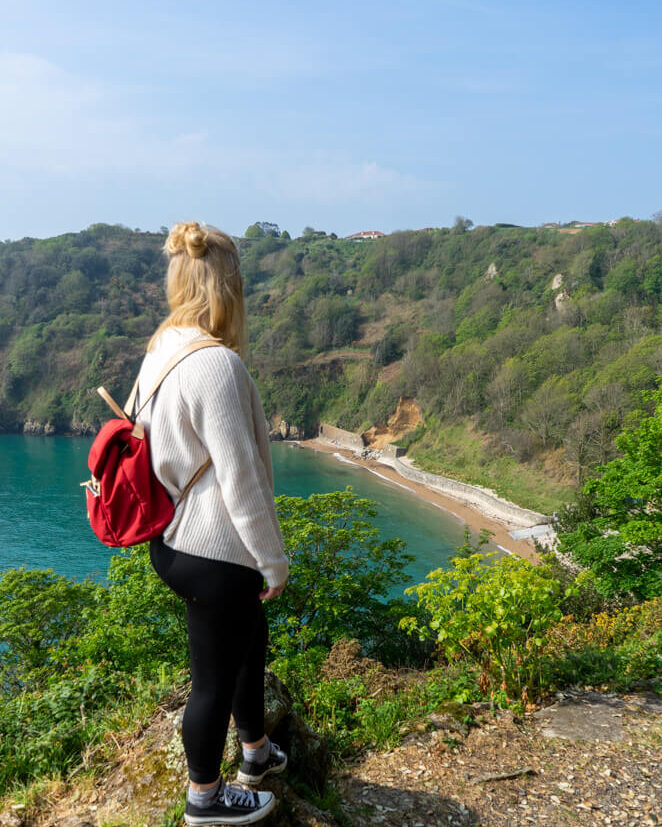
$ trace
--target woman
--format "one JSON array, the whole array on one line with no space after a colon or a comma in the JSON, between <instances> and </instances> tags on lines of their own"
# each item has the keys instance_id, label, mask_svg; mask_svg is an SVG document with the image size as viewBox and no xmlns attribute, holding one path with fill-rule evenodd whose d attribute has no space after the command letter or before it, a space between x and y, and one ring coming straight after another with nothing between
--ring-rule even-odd
<instances>
[{"instance_id":1,"label":"woman","mask_svg":"<svg viewBox=\"0 0 662 827\"><path fill-rule=\"evenodd\" d=\"M238 252L232 239L221 231L192 222L173 226L164 248L168 255L167 292L170 313L151 338L139 375L138 399L146 397L165 363L193 340L215 338L224 344L192 352L172 370L139 418L148 432L153 470L175 502L195 473L209 457L212 464L194 484L161 537L150 543L150 558L159 577L186 602L192 688L183 716L182 733L190 780L184 820L191 825L249 823L260 820L275 806L274 794L225 783L219 772L231 711L241 740L244 760L237 778L245 784L258 784L267 774L283 771L288 757L264 735L264 672L267 629L262 601L280 596L288 578L288 562L273 500L273 477L266 420L258 391L242 360L246 346L245 314Z\"/></svg>"}]
</instances>

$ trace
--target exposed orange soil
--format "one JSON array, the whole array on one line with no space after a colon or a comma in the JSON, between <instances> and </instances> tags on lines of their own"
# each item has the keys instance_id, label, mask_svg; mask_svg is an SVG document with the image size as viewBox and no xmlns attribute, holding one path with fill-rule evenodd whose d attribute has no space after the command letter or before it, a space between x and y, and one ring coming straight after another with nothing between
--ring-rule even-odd
<instances>
[{"instance_id":1,"label":"exposed orange soil","mask_svg":"<svg viewBox=\"0 0 662 827\"><path fill-rule=\"evenodd\" d=\"M387 426L373 426L361 434L369 448L381 450L388 444L396 442L406 434L414 430L422 420L420 408L415 399L408 397L401 397L398 402L396 410L387 421Z\"/></svg>"}]
</instances>

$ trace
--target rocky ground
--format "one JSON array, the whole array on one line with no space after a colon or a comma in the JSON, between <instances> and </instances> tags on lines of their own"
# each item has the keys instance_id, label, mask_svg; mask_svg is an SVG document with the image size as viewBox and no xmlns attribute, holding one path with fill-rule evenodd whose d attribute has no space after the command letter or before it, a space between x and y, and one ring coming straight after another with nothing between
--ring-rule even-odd
<instances>
[{"instance_id":1,"label":"rocky ground","mask_svg":"<svg viewBox=\"0 0 662 827\"><path fill-rule=\"evenodd\" d=\"M288 692L270 672L267 677L267 728L289 752L291 772L268 785L277 793L281 806L264 827L319 827L377 825L385 827L526 827L530 825L640 827L662 824L662 700L652 694L608 695L587 689L560 696L554 705L517 719L511 712L494 713L487 705L445 705L424 720L413 723L401 746L386 753L368 752L329 774L329 755L324 745L292 711ZM185 696L172 696L149 727L118 744L116 763L98 780L76 780L46 788L28 808L9 804L0 815L0 827L158 827L176 822L164 817L180 799L187 780L179 730ZM302 781L312 787L326 777L335 791L335 806L323 812L299 796ZM324 666L329 676L352 667L356 673L370 670L372 664L346 647ZM370 671L375 686L397 691L409 678L383 668ZM239 747L232 735L225 760L236 763Z\"/></svg>"},{"instance_id":2,"label":"rocky ground","mask_svg":"<svg viewBox=\"0 0 662 827\"><path fill-rule=\"evenodd\" d=\"M510 712L496 716L476 710L476 725L463 732L451 721L438 720L434 731L408 735L403 745L390 752L363 756L336 777L340 796L350 824L413 827L437 825L472 825L486 827L604 825L616 827L640 827L662 823L662 700L645 694L611 697L585 690L563 698L552 707L517 720Z\"/></svg>"}]
</instances>

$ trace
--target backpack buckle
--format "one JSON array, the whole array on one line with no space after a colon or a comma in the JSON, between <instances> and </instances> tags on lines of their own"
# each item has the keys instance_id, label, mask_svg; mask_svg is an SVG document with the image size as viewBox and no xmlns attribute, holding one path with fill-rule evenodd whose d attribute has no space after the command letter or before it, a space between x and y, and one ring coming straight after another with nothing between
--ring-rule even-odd
<instances>
[{"instance_id":1,"label":"backpack buckle","mask_svg":"<svg viewBox=\"0 0 662 827\"><path fill-rule=\"evenodd\" d=\"M98 497L100 494L100 481L92 475L91 479L87 481L79 483L80 487L85 487L94 497Z\"/></svg>"}]
</instances>

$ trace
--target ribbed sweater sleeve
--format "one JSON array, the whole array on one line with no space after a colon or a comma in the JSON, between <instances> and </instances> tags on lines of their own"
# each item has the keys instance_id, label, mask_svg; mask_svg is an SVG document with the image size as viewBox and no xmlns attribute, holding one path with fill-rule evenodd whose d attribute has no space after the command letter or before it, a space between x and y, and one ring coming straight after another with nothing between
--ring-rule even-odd
<instances>
[{"instance_id":1,"label":"ribbed sweater sleeve","mask_svg":"<svg viewBox=\"0 0 662 827\"><path fill-rule=\"evenodd\" d=\"M288 561L284 551L284 542L275 510L273 497L271 459L263 454L266 423L257 388L240 357L229 348L209 348L195 354L187 360L189 369L182 374L182 389L185 402L189 409L192 427L210 455L226 508L237 532L269 586L279 586L288 577ZM255 396L259 403L259 411L255 410ZM261 435L257 428L261 428L265 433Z\"/></svg>"}]
</instances>

